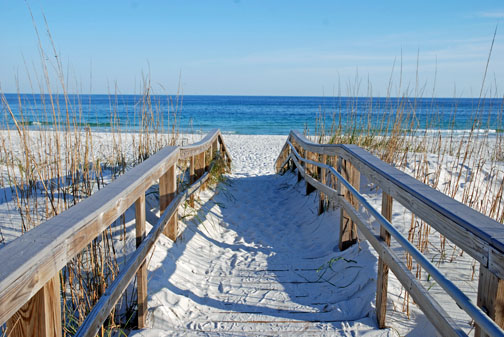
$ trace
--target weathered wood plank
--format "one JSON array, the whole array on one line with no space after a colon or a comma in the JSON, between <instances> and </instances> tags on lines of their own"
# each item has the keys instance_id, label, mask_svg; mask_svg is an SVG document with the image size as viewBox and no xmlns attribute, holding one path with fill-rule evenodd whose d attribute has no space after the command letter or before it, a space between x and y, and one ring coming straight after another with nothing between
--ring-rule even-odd
<instances>
[{"instance_id":1,"label":"weathered wood plank","mask_svg":"<svg viewBox=\"0 0 504 337\"><path fill-rule=\"evenodd\" d=\"M152 249L170 218L176 213L180 204L201 187L204 182L208 179L209 174L206 173L188 189L179 195L170 203L161 217L148 234L141 244L128 260L126 264L93 308L75 335L75 337L94 337L114 306L120 298L122 294L131 282L136 272L145 261L146 257Z\"/></svg>"},{"instance_id":2,"label":"weathered wood plank","mask_svg":"<svg viewBox=\"0 0 504 337\"><path fill-rule=\"evenodd\" d=\"M354 163L363 174L376 184L386 193L393 197L395 200L418 216L454 243L465 251L479 262L487 266L489 244L463 227L460 226L449 217L424 202L423 198L418 198L415 194L411 194L408 190L403 189L403 186L396 184L390 175L383 174L364 162L354 159ZM411 180L408 187L420 190L425 189L427 186L413 178L408 176ZM445 206L455 205L457 202L449 197L445 196L449 200L450 204L445 201Z\"/></svg>"},{"instance_id":3,"label":"weathered wood plank","mask_svg":"<svg viewBox=\"0 0 504 337\"><path fill-rule=\"evenodd\" d=\"M10 337L27 337L50 336L60 337L62 333L60 290L59 273L50 280L25 304L7 321L7 335Z\"/></svg>"},{"instance_id":4,"label":"weathered wood plank","mask_svg":"<svg viewBox=\"0 0 504 337\"><path fill-rule=\"evenodd\" d=\"M147 266L145 261L139 268L136 274L137 276L137 302L138 318L137 322L139 330L146 327L147 309ZM135 213L136 243L136 247L139 247L145 237L146 226L145 225L146 218L145 197L144 193L135 203Z\"/></svg>"},{"instance_id":5,"label":"weathered wood plank","mask_svg":"<svg viewBox=\"0 0 504 337\"><path fill-rule=\"evenodd\" d=\"M276 173L280 173L281 170L285 164L285 162L288 156L288 151L290 147L288 143L286 141L284 145L285 146L283 146L277 159L275 163L275 171Z\"/></svg>"},{"instance_id":6,"label":"weathered wood plank","mask_svg":"<svg viewBox=\"0 0 504 337\"><path fill-rule=\"evenodd\" d=\"M325 204L325 196L324 194L321 190L319 193L319 206L318 213L319 215L323 213L325 209L326 205ZM326 180L327 172L326 168L322 168L320 171L321 177L320 175L320 180L323 185L326 185ZM327 155L323 154L325 155L322 155L322 162L323 164L327 164Z\"/></svg>"},{"instance_id":7,"label":"weathered wood plank","mask_svg":"<svg viewBox=\"0 0 504 337\"><path fill-rule=\"evenodd\" d=\"M199 168L198 170L199 172L198 177L202 177L206 170L206 158L207 156L205 152L202 152L198 157ZM203 185L201 190L205 191L204 190L207 188L205 187L207 186Z\"/></svg>"},{"instance_id":8,"label":"weathered wood plank","mask_svg":"<svg viewBox=\"0 0 504 337\"><path fill-rule=\"evenodd\" d=\"M172 165L165 174L160 177L159 187L160 199L160 211L162 215L165 210L175 197L177 191L176 170L176 165ZM178 231L178 215L179 214L175 213L168 222L166 227L163 232L169 238L174 241L176 240Z\"/></svg>"},{"instance_id":9,"label":"weathered wood plank","mask_svg":"<svg viewBox=\"0 0 504 337\"><path fill-rule=\"evenodd\" d=\"M313 166L315 165L309 163L305 163L305 169L308 175L312 177L316 176L316 166ZM315 154L308 151L304 151L304 155L305 159L311 160L313 161L316 159L315 156L319 156ZM306 195L310 194L316 190L307 180L305 180L306 188Z\"/></svg>"},{"instance_id":10,"label":"weathered wood plank","mask_svg":"<svg viewBox=\"0 0 504 337\"><path fill-rule=\"evenodd\" d=\"M2 264L0 271L0 324L4 323L12 316L26 303L35 295L47 294L47 288L51 288L52 279L67 262L77 254L93 239L121 215L135 202L144 195L145 191L158 180L171 167L176 163L181 149L174 147L166 147L138 166L133 168L103 189L68 210L44 223L12 242L7 246L0 250L0 260ZM227 151L219 130L208 135L200 142L184 149L186 154L192 151L203 151L214 146L218 138L221 142L229 164L232 160ZM52 294L50 298L60 304L57 296ZM41 335L58 335L58 333L47 332ZM51 289L56 289L59 297L59 286ZM30 323L42 327L42 323Z\"/></svg>"},{"instance_id":11,"label":"weathered wood plank","mask_svg":"<svg viewBox=\"0 0 504 337\"><path fill-rule=\"evenodd\" d=\"M391 219L392 203L393 197L452 241L482 263L482 274L478 301L493 307L493 312L487 310L501 327L504 320L504 283L500 284L502 273L504 269L504 257L500 246L504 240L502 225L460 203L455 201L382 162L377 158L356 146L348 145L341 145L342 167L344 169L346 165L345 161L350 161L372 181L382 188L384 192L383 207L383 214L387 218ZM388 261L384 258L380 260L377 297L377 314L380 327L385 325L387 274L386 268ZM469 226L459 224L457 219L465 216L464 210L469 210L469 216L465 220L483 219L484 225L475 230L470 226L476 226L477 222L468 221ZM432 207L424 198L428 199L431 194L439 198L436 207ZM301 148L299 152L321 150L320 146L311 143L310 147ZM382 227L381 232L381 238L386 246L390 239L389 235ZM307 173L302 171L297 163L299 175L304 177L307 183L312 181ZM342 203L347 203L346 211L353 205L352 211L355 212L355 207L350 200L341 199ZM341 174L350 182L351 177L345 176L343 169ZM313 182L318 189L322 189L317 182ZM369 161L373 162L377 165L369 165ZM391 171L384 175L383 170ZM405 180L407 189L403 189ZM333 145L331 150L336 152ZM484 232L483 236L477 231ZM325 153L323 150L317 153ZM360 152L358 156L354 152ZM303 144L303 141L297 142Z\"/></svg>"},{"instance_id":12,"label":"weathered wood plank","mask_svg":"<svg viewBox=\"0 0 504 337\"><path fill-rule=\"evenodd\" d=\"M218 137L216 137L213 142L212 145L212 158L215 158L216 153L217 155L218 147Z\"/></svg>"},{"instance_id":13,"label":"weathered wood plank","mask_svg":"<svg viewBox=\"0 0 504 337\"><path fill-rule=\"evenodd\" d=\"M175 147L167 147L152 156L143 163L133 168L102 189L73 207L24 234L0 250L0 260L2 264L0 271L0 324L4 323L65 266L68 261L75 256L100 233L129 208L150 186L154 184L164 172L178 160L179 149Z\"/></svg>"},{"instance_id":14,"label":"weathered wood plank","mask_svg":"<svg viewBox=\"0 0 504 337\"><path fill-rule=\"evenodd\" d=\"M504 280L500 279L486 267L480 265L477 300L477 305L480 307L502 328L504 327ZM475 337L487 337L488 335L476 324Z\"/></svg>"},{"instance_id":15,"label":"weathered wood plank","mask_svg":"<svg viewBox=\"0 0 504 337\"><path fill-rule=\"evenodd\" d=\"M491 270L498 276L504 279L504 264L489 265L489 252L491 247L496 250L495 255L500 255L504 261L504 239L502 224L486 216L463 204L458 202L422 183L407 174L392 167L358 146L352 145L316 144L306 139L299 132L293 131L289 135L296 143L301 144L308 150L316 153L332 155L339 155L353 163L361 173L365 175L385 192L414 213L478 261Z\"/></svg>"},{"instance_id":16,"label":"weathered wood plank","mask_svg":"<svg viewBox=\"0 0 504 337\"><path fill-rule=\"evenodd\" d=\"M305 173L302 167L295 157L292 156L293 161L305 179L310 181L316 188L321 190L339 206L344 208L353 221L378 253L385 263L394 273L398 279L434 326L435 326L442 336L467 336L445 311L440 304L436 301L409 270L402 260L391 250L384 240L374 234L366 225L367 220L362 218L351 203L340 196L338 192L319 182Z\"/></svg>"},{"instance_id":17,"label":"weathered wood plank","mask_svg":"<svg viewBox=\"0 0 504 337\"><path fill-rule=\"evenodd\" d=\"M345 146L345 151L350 155L357 158L360 164L380 187L395 199L413 212L450 240L469 254L479 262L492 269L488 264L489 247L493 247L502 254L502 237L503 228L501 224L469 207L418 181L412 177L389 166L367 152L355 146ZM504 279L504 270L495 271Z\"/></svg>"},{"instance_id":18,"label":"weathered wood plank","mask_svg":"<svg viewBox=\"0 0 504 337\"><path fill-rule=\"evenodd\" d=\"M377 282L376 305L376 313L379 328L386 328L387 295L388 291L388 271L389 269L382 257L379 257L378 266ZM392 213L393 199L385 193L382 193L382 214L388 221L392 223ZM383 226L380 226L380 236L388 247L390 245L390 235Z\"/></svg>"},{"instance_id":19,"label":"weathered wood plank","mask_svg":"<svg viewBox=\"0 0 504 337\"><path fill-rule=\"evenodd\" d=\"M309 151L323 155L324 154L330 156L340 156L343 151L341 144L319 144L312 142L305 138L302 134L297 131L291 131L290 136L293 140L303 148Z\"/></svg>"},{"instance_id":20,"label":"weathered wood plank","mask_svg":"<svg viewBox=\"0 0 504 337\"><path fill-rule=\"evenodd\" d=\"M291 155L290 155L295 167L297 167L299 175L303 178L308 181L316 188L324 193L331 199L332 199L336 200L339 196L338 192L334 190L328 186L323 184L312 177L306 174L303 167L302 166L295 156L291 153Z\"/></svg>"},{"instance_id":21,"label":"weathered wood plank","mask_svg":"<svg viewBox=\"0 0 504 337\"><path fill-rule=\"evenodd\" d=\"M219 141L221 145L221 154L225 156L228 166L231 170L231 166L232 160L229 150L228 150L221 134L219 132Z\"/></svg>"},{"instance_id":22,"label":"weathered wood plank","mask_svg":"<svg viewBox=\"0 0 504 337\"><path fill-rule=\"evenodd\" d=\"M193 144L180 147L180 159L187 159L192 156L196 155L208 150L212 146L213 142L221 136L219 129L215 129L208 132L206 136L200 141Z\"/></svg>"},{"instance_id":23,"label":"weathered wood plank","mask_svg":"<svg viewBox=\"0 0 504 337\"><path fill-rule=\"evenodd\" d=\"M340 198L338 201L357 225L362 233L378 253L393 272L397 278L410 294L416 303L422 310L425 315L442 336L467 336L457 325L441 306L429 293L409 270L402 260L393 252L383 239L376 236L366 225L366 220L361 217L347 200Z\"/></svg>"},{"instance_id":24,"label":"weathered wood plank","mask_svg":"<svg viewBox=\"0 0 504 337\"><path fill-rule=\"evenodd\" d=\"M342 207L340 213L340 232L339 249L342 251L348 248L357 242L358 238L356 225ZM360 182L360 174L350 162L346 160L340 160L338 166L339 172L345 180L347 180L359 192ZM358 204L356 199L340 182L340 192L357 210Z\"/></svg>"},{"instance_id":25,"label":"weathered wood plank","mask_svg":"<svg viewBox=\"0 0 504 337\"><path fill-rule=\"evenodd\" d=\"M189 181L191 185L195 180L196 182L195 167L195 156L191 156L190 159L190 166ZM194 207L194 195L191 195L189 201L189 205L190 207Z\"/></svg>"}]
</instances>

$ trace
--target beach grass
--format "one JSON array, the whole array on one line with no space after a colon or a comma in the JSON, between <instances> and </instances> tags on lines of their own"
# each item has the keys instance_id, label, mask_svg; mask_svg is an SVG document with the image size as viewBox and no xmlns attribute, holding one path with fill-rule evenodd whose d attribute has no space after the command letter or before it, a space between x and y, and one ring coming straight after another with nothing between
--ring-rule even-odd
<instances>
[{"instance_id":1,"label":"beach grass","mask_svg":"<svg viewBox=\"0 0 504 337\"><path fill-rule=\"evenodd\" d=\"M4 92L0 89L1 108L4 115L0 133L0 162L2 169L0 183L7 204L11 203L17 216L11 220L21 234L78 203L100 189L130 168L140 163L167 145L175 145L179 139L177 115L182 103L180 96L161 98L155 94L149 75L144 76L140 96L133 112L135 122L139 125L132 133L128 125L117 118L118 90L109 94L110 108L110 130L103 134L92 132L92 125L84 124L82 113L85 102L79 94L68 94L68 76L63 67L46 23L46 29L50 43L44 49L35 23L43 79L33 83L31 78L39 78L27 69L26 74L33 91L32 95L21 94L18 90L16 112L10 105ZM119 219L95 239L60 271L62 302L62 314L64 335L73 335L118 272L127 254L126 215L123 214ZM104 325L105 330L127 329L135 326L136 304L135 292L130 289L123 297ZM26 114L37 115L36 123L30 125L25 118ZM0 229L0 246L7 243ZM3 325L2 335L10 334Z\"/></svg>"},{"instance_id":2,"label":"beach grass","mask_svg":"<svg viewBox=\"0 0 504 337\"><path fill-rule=\"evenodd\" d=\"M372 103L374 97L358 97L358 92L353 88L346 94L356 96L351 100L345 100L345 107L340 99L333 111L324 111L316 118L316 127L310 139L320 143L339 144L354 144L366 149L384 161L395 167L408 173L418 180L467 205L499 222L504 223L504 204L503 200L504 180L503 164L504 138L502 127L504 104L504 97L499 96L497 88L486 84L485 79L493 45L492 41L477 105L472 112L470 129L460 131L454 124L458 105L454 104L450 118L452 122L448 128L442 124L442 116L434 104L435 90L432 94L432 105L426 120L419 121L416 101L421 100L424 86L417 83L413 89L405 88L402 92L399 86L397 97L386 96L386 108L378 117L371 103L367 111L357 111L358 101L365 100ZM436 265L454 262L465 253L434 230L426 223L414 214L410 214L410 224L405 236L423 253L429 251L437 253ZM414 273L418 279L428 279L420 266L414 262L410 254L405 254L406 264ZM403 310L409 318L410 312L410 296L403 288L401 292ZM487 99L500 100L500 104L485 111L483 107ZM471 269L467 271L473 281L477 275L477 264L472 260ZM358 87L360 83L357 79L352 88ZM388 87L393 88L392 77ZM494 116L491 124L490 113ZM438 236L432 241L432 235ZM371 87L366 91L371 94Z\"/></svg>"},{"instance_id":3,"label":"beach grass","mask_svg":"<svg viewBox=\"0 0 504 337\"><path fill-rule=\"evenodd\" d=\"M69 95L67 75L61 62L46 23L51 53L45 52L35 24L41 58L42 79L33 84L30 72L26 70L33 92L32 99L18 92L18 107L15 114L0 87L4 124L0 133L0 163L3 170L0 180L0 186L5 192L5 199L12 199L18 216L19 232L23 233L83 200L133 166L140 163L165 146L179 144L178 115L182 106L181 96L158 98L148 75L143 77L140 97L133 112L135 129L131 129L120 120L117 114L119 102L117 87L109 96L111 111L107 142L83 122L82 114L84 102L79 95ZM350 87L348 95L355 98L339 104L334 111L320 113L312 137L320 143L355 144L368 150L386 162L413 175L418 180L462 202L499 222L504 223L504 177L502 166L504 158L503 121L504 97L501 105L494 108L498 111L497 133L483 122L481 105L489 97L497 98L496 88L487 88L484 79L480 91L480 102L473 112L471 129L461 135L454 125L449 130L440 125L440 113L433 104L426 126L419 123L415 100L424 97L424 86L417 83L413 89L399 87L397 97L392 96L392 79L389 85L386 107L377 119L371 103L367 112L358 111L358 101L362 99L373 101L371 86L367 89L368 97L359 97L359 81ZM73 335L99 298L117 274L126 253L127 216L123 215L89 245L60 272L64 329L64 335ZM437 246L433 248L432 233L430 226L412 214L407 238L423 253L429 248L439 251L438 264L453 261L461 251L441 236L436 241ZM106 322L104 331L135 328L135 299L134 291L129 290ZM23 116L34 109L36 98L41 100L43 113L38 114L37 127L28 124ZM226 168L223 160L217 159L211 173L211 183L221 182ZM419 265L415 265L410 255L405 257L407 265L419 278L426 278ZM410 296L404 291L402 309L409 315ZM451 119L455 120L458 108L454 105ZM0 245L6 242L0 228ZM473 265L471 278L475 277L476 264ZM4 329L1 334L9 335Z\"/></svg>"}]
</instances>

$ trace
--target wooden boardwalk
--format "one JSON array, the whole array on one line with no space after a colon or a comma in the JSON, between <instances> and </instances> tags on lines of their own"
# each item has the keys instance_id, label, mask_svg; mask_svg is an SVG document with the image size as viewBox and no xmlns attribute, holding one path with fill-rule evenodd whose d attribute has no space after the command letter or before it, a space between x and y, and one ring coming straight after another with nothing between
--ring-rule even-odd
<instances>
[{"instance_id":1,"label":"wooden boardwalk","mask_svg":"<svg viewBox=\"0 0 504 337\"><path fill-rule=\"evenodd\" d=\"M138 328L151 327L148 336L199 334L219 335L308 334L353 335L365 333L387 335L393 331L376 329L386 327L388 272L393 273L441 336L462 336L466 335L444 308L417 279L390 245L391 241L423 268L451 299L475 321L475 336L504 336L504 227L499 223L454 200L388 165L358 146L314 144L296 132L291 132L275 164L276 172L297 171L296 175L244 176L221 185L214 197L193 198L196 191L204 191L216 162L229 167L231 158L219 130L214 130L197 143L182 147L166 147L77 205L24 234L0 250L0 324L6 323L13 336L62 336L60 271L100 234L134 205L136 247L80 326L75 336L95 336L125 291L136 280ZM477 303L473 302L391 224L391 209L395 201L427 223L479 263ZM381 209L374 208L359 192L361 175L381 191ZM158 185L159 217L146 208L145 195L152 185ZM197 212L180 221L179 209L191 210L186 204L198 203ZM335 220L335 212L324 214L328 201L338 211L339 219ZM370 248L379 255L377 271L374 275L376 263ZM369 225L373 222L380 227L379 234ZM146 221L154 225L146 232Z\"/></svg>"},{"instance_id":2,"label":"wooden boardwalk","mask_svg":"<svg viewBox=\"0 0 504 337\"><path fill-rule=\"evenodd\" d=\"M296 178L293 174L283 176L271 175L234 178L211 199L203 198L199 215L190 222L180 238L175 243L161 237L159 250L169 252L165 255L155 252L149 267L149 286L150 328L159 329L159 335L185 335L199 332L244 335L290 335L307 332L332 335L347 335L377 330L376 322L371 318L376 287L374 276L376 261L367 244L340 252L337 246L338 233L335 229L335 213L317 216L315 194L305 197L303 184L296 184ZM328 261L333 261L329 269ZM379 333L386 335L386 330Z\"/></svg>"}]
</instances>

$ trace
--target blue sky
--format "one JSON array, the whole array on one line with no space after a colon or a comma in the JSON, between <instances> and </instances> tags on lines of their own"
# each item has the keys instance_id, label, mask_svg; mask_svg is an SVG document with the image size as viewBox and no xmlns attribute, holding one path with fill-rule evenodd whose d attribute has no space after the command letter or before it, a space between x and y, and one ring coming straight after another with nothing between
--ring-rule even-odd
<instances>
[{"instance_id":1,"label":"blue sky","mask_svg":"<svg viewBox=\"0 0 504 337\"><path fill-rule=\"evenodd\" d=\"M361 95L386 96L395 59L391 95L420 92L429 97L434 89L437 97L478 96L495 27L504 17L504 1L264 1L260 0L208 1L29 1L49 62L54 64L54 57L47 39L42 12L46 16L52 36L66 72L70 91L105 93L113 91L116 84L121 93L139 93L143 74L149 74L156 93L175 93L180 82L184 94L256 95L303 95L323 96L342 95ZM36 36L26 3L16 0L0 0L0 84L4 92L32 92L24 60L28 66L32 82L41 77L40 62ZM504 27L502 21L498 30L487 80L501 96L504 85ZM419 66L419 81L416 87L417 54ZM399 73L401 56L402 60L402 82Z\"/></svg>"}]
</instances>

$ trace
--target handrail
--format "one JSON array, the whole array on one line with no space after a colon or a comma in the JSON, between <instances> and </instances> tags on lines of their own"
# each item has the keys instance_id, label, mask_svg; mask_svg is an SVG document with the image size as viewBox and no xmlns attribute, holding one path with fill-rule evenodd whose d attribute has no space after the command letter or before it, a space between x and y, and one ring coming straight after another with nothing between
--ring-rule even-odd
<instances>
[{"instance_id":1,"label":"handrail","mask_svg":"<svg viewBox=\"0 0 504 337\"><path fill-rule=\"evenodd\" d=\"M231 158L226 148L220 131L216 129L211 131L198 143L182 147L169 146L162 149L142 163L134 167L103 188L81 202L24 234L0 249L0 325L3 324L37 293L73 258L132 205L143 197L148 188L159 181L169 181L167 174L175 174L176 161L191 158L191 170L198 180L191 178L192 185L188 190L164 206L165 210L163 214L175 212L177 205L201 186L208 179L209 161L203 157L203 163L199 163L202 173L194 173L194 157L204 153L211 148L212 156L217 150L218 141L221 146L221 154L230 164ZM167 214L155 225L162 228L166 222ZM173 191L162 192L176 195L176 182L173 177ZM146 239L153 238L153 230ZM144 242L139 248L144 247L148 244Z\"/></svg>"},{"instance_id":2,"label":"handrail","mask_svg":"<svg viewBox=\"0 0 504 337\"><path fill-rule=\"evenodd\" d=\"M228 158L228 162L231 162L231 158L229 152L226 147L225 143L223 142L222 135L218 129L214 129L209 131L205 137L201 140L193 144L186 145L180 147L180 159L186 159L192 156L199 154L204 151L208 150L218 139L223 149L222 153L223 152Z\"/></svg>"},{"instance_id":3,"label":"handrail","mask_svg":"<svg viewBox=\"0 0 504 337\"><path fill-rule=\"evenodd\" d=\"M127 264L116 277L112 283L100 298L77 331L74 337L91 337L95 336L101 326L108 316L113 307L132 280L135 274L158 239L162 232L164 227L168 222L182 202L195 192L208 180L210 173L208 171L188 189L171 202L169 206L151 230L147 236L129 259Z\"/></svg>"},{"instance_id":4,"label":"handrail","mask_svg":"<svg viewBox=\"0 0 504 337\"><path fill-rule=\"evenodd\" d=\"M303 150L320 154L336 156L348 160L356 167L362 169L364 165L359 165L359 161L374 164L364 173L374 172L368 178L376 182L377 178L375 171L393 173L394 181L411 183L411 179L405 179L406 174L389 166L367 152L355 146L336 144L329 145L312 143L296 132L291 132L286 142L290 153L286 157L284 147L276 162L277 171L279 171L290 161L294 163L300 175L311 185L346 210L382 258L387 255L391 268L406 288L409 287L402 281L407 281L410 287L417 291L411 295L423 310L434 304L434 309L438 311L441 319L426 312L429 319L438 321L432 323L443 332L458 335L462 334L437 302L419 289L420 284L412 286L413 278L401 280L398 274L405 275L405 270L401 270L398 262L390 258L393 253L380 237L378 240L374 233L368 229L359 213L340 193L310 176L305 169L307 164L316 166L329 172L337 178L338 183L345 187L353 196L378 222L388 233L397 240L400 244L439 284L455 301L458 305L472 317L480 328L491 336L504 336L504 331L493 321L447 278L415 247L381 214L371 206L352 184L330 165L324 164L305 158L299 154L292 142L296 142ZM486 231L494 221L477 212L469 212L472 220L476 217L484 220ZM421 183L415 180L414 185L418 195L432 188L425 185L420 188ZM414 212L418 206L412 203L405 206ZM463 224L455 223L464 229L474 227ZM469 232L479 238L485 237L484 235L478 236L479 232ZM498 252L494 245L491 250L495 256ZM484 241L488 244L494 244L495 237L491 240ZM456 204L454 200L444 195L445 199L450 199L451 204ZM469 208L467 206L460 204L457 209ZM377 184L384 189L385 184L381 181ZM410 193L406 187L401 193ZM495 222L500 228L502 234L502 225ZM493 224L493 231L499 229ZM465 214L459 214L459 217L464 218ZM450 213L446 216L453 220ZM299 162L305 162L304 168ZM433 203L430 199L426 204ZM400 195L396 191L395 196ZM439 194L436 199L439 200ZM390 187L387 192L391 191Z\"/></svg>"},{"instance_id":5,"label":"handrail","mask_svg":"<svg viewBox=\"0 0 504 337\"><path fill-rule=\"evenodd\" d=\"M493 321L464 294L454 283L449 280L406 238L355 189L348 181L344 179L342 175L336 171L333 167L310 160L304 158L300 156L291 142L287 140L293 152L298 160L329 170L358 200L359 202L398 242L438 283L456 302L461 308L465 311L488 333L493 336L504 336L504 331L500 329L498 325Z\"/></svg>"},{"instance_id":6,"label":"handrail","mask_svg":"<svg viewBox=\"0 0 504 337\"><path fill-rule=\"evenodd\" d=\"M408 209L416 214L427 222L431 222L433 227L471 255L476 260L486 266L500 277L504 279L504 227L498 222L457 201L419 181L405 173L387 164L363 149L355 145L335 144L316 144L306 139L298 131L291 131L290 137L310 152L329 155L339 156L352 162L356 168L367 176L373 177L373 182L404 205ZM449 226L458 226L460 230L469 232L470 236L465 233L447 233L446 222L450 222ZM443 222L430 221L434 213L436 217L441 215ZM406 199L404 195L408 195L411 199ZM417 211L421 208L421 214Z\"/></svg>"}]
</instances>

